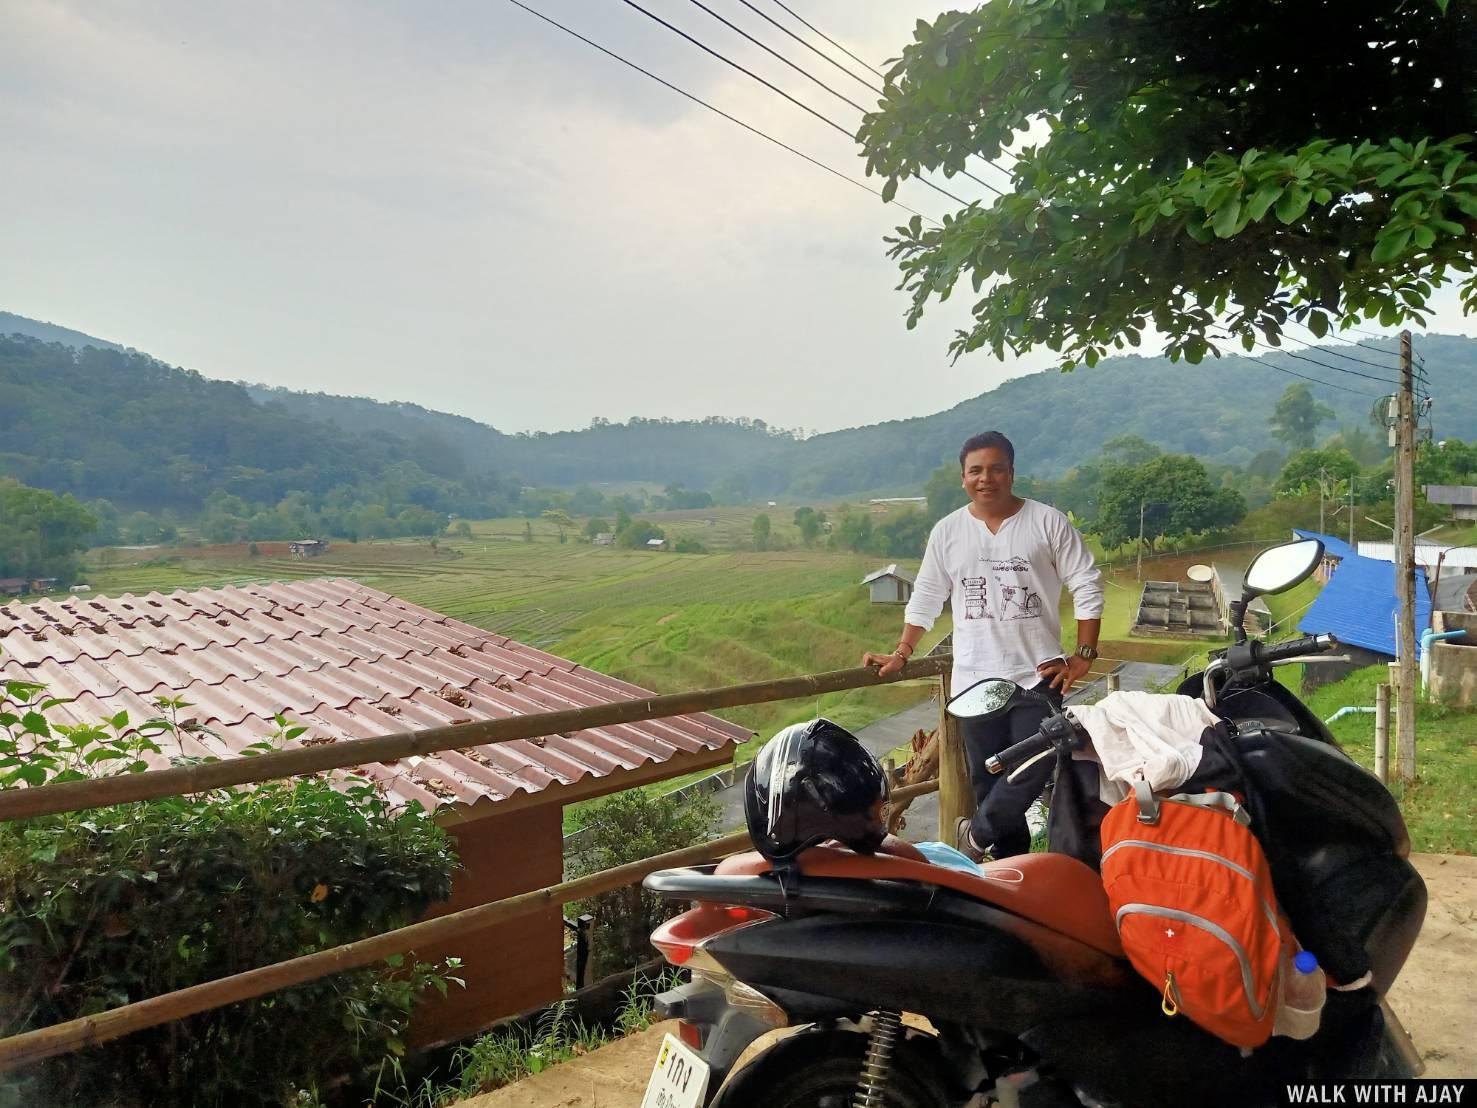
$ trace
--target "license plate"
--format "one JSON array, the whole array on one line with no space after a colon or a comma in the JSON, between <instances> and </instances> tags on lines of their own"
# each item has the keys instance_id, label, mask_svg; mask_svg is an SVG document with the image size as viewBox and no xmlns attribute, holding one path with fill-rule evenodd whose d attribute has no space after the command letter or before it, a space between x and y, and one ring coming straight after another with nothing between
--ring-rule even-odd
<instances>
[{"instance_id":1,"label":"license plate","mask_svg":"<svg viewBox=\"0 0 1477 1108\"><path fill-rule=\"evenodd\" d=\"M699 1108L703 1105L709 1079L709 1066L699 1055L671 1034L666 1033L640 1108Z\"/></svg>"}]
</instances>

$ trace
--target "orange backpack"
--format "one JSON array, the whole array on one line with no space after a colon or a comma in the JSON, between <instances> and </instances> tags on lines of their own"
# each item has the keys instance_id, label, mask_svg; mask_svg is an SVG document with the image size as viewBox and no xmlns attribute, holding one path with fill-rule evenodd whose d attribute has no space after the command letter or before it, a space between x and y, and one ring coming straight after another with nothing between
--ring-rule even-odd
<instances>
[{"instance_id":1,"label":"orange backpack","mask_svg":"<svg viewBox=\"0 0 1477 1108\"><path fill-rule=\"evenodd\" d=\"M1249 827L1249 816L1234 796L1220 791L1157 800L1141 780L1135 794L1112 808L1102 824L1102 877L1123 948L1134 967L1161 991L1165 1015L1181 1014L1227 1042L1247 1049L1262 1045L1271 1034L1280 996L1279 972L1284 945L1292 942L1288 926L1277 905L1267 859Z\"/></svg>"}]
</instances>

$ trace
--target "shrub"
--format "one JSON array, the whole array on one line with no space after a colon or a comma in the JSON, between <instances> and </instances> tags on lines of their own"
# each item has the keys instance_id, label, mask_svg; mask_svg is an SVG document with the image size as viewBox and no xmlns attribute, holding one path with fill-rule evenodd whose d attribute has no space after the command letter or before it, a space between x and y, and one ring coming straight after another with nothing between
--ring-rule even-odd
<instances>
[{"instance_id":1,"label":"shrub","mask_svg":"<svg viewBox=\"0 0 1477 1108\"><path fill-rule=\"evenodd\" d=\"M685 799L675 795L657 796L632 788L584 809L586 844L570 866L573 877L593 873L711 839L714 835L719 812L718 804L706 794ZM635 885L597 896L581 904L575 914L588 912L594 916L595 975L599 977L632 968L655 956L649 940L650 932L662 921L682 910Z\"/></svg>"},{"instance_id":2,"label":"shrub","mask_svg":"<svg viewBox=\"0 0 1477 1108\"><path fill-rule=\"evenodd\" d=\"M17 1034L401 926L450 893L454 855L446 836L420 808L394 813L368 784L336 789L327 780L310 778L0 824L0 1035ZM417 995L429 984L444 990L447 981L428 966L395 964L336 975L245 1003L224 1007L47 1062L0 1085L0 1103L91 1106L277 1106L287 1103L294 1089L320 1086L342 1072L403 1052L400 1036ZM0 686L0 786L75 779L121 762L123 771L143 769L155 735L176 725L160 718L133 727L121 712L104 726L72 727L46 722L49 701L38 686L13 682ZM171 714L189 706L177 700L160 702ZM279 721L283 737L302 732Z\"/></svg>"},{"instance_id":3,"label":"shrub","mask_svg":"<svg viewBox=\"0 0 1477 1108\"><path fill-rule=\"evenodd\" d=\"M677 540L673 547L674 553L685 554L703 554L708 553L706 546L696 539L688 537Z\"/></svg>"}]
</instances>

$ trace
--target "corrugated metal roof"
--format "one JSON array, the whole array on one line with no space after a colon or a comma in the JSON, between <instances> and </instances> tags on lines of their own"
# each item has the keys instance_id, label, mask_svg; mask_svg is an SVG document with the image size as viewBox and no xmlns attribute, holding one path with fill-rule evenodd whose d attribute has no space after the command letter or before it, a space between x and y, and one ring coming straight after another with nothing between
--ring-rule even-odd
<instances>
[{"instance_id":1,"label":"corrugated metal roof","mask_svg":"<svg viewBox=\"0 0 1477 1108\"><path fill-rule=\"evenodd\" d=\"M1424 490L1428 501L1433 504L1460 506L1477 506L1477 486L1426 485Z\"/></svg>"},{"instance_id":2,"label":"corrugated metal roof","mask_svg":"<svg viewBox=\"0 0 1477 1108\"><path fill-rule=\"evenodd\" d=\"M1294 529L1294 535L1300 539L1317 539L1323 543L1325 556L1341 559L1357 555L1355 549L1347 542L1333 535L1320 533L1302 529Z\"/></svg>"},{"instance_id":3,"label":"corrugated metal roof","mask_svg":"<svg viewBox=\"0 0 1477 1108\"><path fill-rule=\"evenodd\" d=\"M1447 546L1425 542L1417 542L1414 547L1414 560L1416 565L1433 569L1440 562L1444 572L1459 571L1465 569L1477 569L1477 547L1465 546ZM1390 562L1395 561L1395 544L1391 542L1376 542L1360 541L1359 554L1364 557Z\"/></svg>"},{"instance_id":4,"label":"corrugated metal roof","mask_svg":"<svg viewBox=\"0 0 1477 1108\"><path fill-rule=\"evenodd\" d=\"M914 584L916 579L913 575L899 569L898 565L893 563L865 577L861 583L869 584L886 577L894 577L900 579L909 584Z\"/></svg>"},{"instance_id":5,"label":"corrugated metal roof","mask_svg":"<svg viewBox=\"0 0 1477 1108\"><path fill-rule=\"evenodd\" d=\"M1394 563L1355 555L1343 557L1327 583L1299 622L1299 629L1306 633L1332 633L1342 642L1394 657L1396 653L1395 614L1398 609ZM1430 625L1431 599L1424 570L1416 569L1416 634Z\"/></svg>"},{"instance_id":6,"label":"corrugated metal roof","mask_svg":"<svg viewBox=\"0 0 1477 1108\"><path fill-rule=\"evenodd\" d=\"M0 603L0 677L42 682L54 696L71 700L54 711L77 722L96 722L125 710L134 724L160 715L154 697L179 697L189 703L178 715L191 729L155 760L162 767L172 755L231 757L275 732L277 713L310 728L303 740L322 742L578 707L649 695L649 691L346 579L335 578L135 596L46 599L27 604ZM751 732L707 714L695 714L418 757L356 771L383 783L392 801L475 804L664 762L678 754L715 751L748 738Z\"/></svg>"}]
</instances>

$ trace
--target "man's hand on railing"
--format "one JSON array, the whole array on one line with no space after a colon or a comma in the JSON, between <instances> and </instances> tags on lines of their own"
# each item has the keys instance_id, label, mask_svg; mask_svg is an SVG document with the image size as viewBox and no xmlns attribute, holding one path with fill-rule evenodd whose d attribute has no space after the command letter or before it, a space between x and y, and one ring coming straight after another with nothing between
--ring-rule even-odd
<instances>
[{"instance_id":1,"label":"man's hand on railing","mask_svg":"<svg viewBox=\"0 0 1477 1108\"><path fill-rule=\"evenodd\" d=\"M880 654L869 652L863 654L861 665L878 668L879 676L883 678L889 677L901 670L908 660L901 653Z\"/></svg>"}]
</instances>

